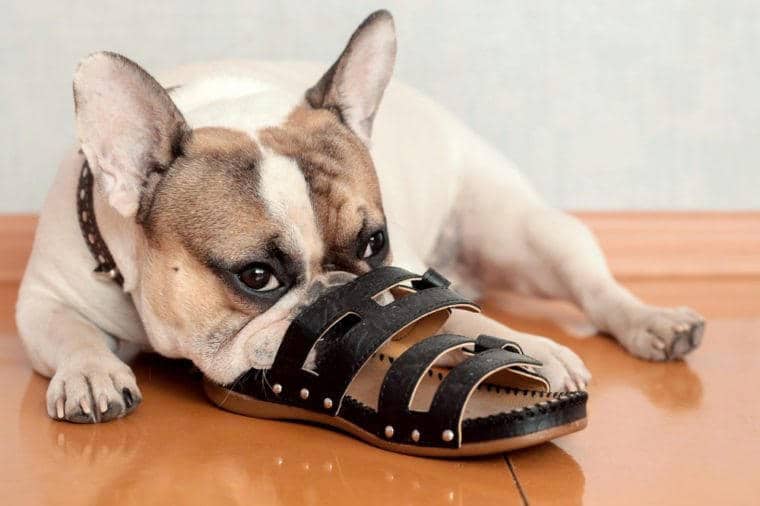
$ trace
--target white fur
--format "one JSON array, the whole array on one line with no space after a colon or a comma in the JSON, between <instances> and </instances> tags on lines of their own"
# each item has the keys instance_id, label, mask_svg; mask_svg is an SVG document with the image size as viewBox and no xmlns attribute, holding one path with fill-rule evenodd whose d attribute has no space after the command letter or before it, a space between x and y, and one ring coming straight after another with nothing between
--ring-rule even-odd
<instances>
[{"instance_id":1,"label":"white fur","mask_svg":"<svg viewBox=\"0 0 760 506\"><path fill-rule=\"evenodd\" d=\"M316 260L323 257L324 245L318 229L316 217L309 196L309 191L307 183L302 172L294 160L273 153L268 150L264 150L264 161L259 168L261 197L266 203L269 216L280 224L283 229L287 231L286 239L292 246L294 250L304 252L305 257L306 278L311 277L309 270Z\"/></svg>"}]
</instances>

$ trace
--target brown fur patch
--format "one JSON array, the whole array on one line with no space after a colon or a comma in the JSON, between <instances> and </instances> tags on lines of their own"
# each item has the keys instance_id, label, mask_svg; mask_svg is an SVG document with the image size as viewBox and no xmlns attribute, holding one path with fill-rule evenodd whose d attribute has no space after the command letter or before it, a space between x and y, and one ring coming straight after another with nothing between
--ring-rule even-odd
<instances>
[{"instance_id":1,"label":"brown fur patch","mask_svg":"<svg viewBox=\"0 0 760 506\"><path fill-rule=\"evenodd\" d=\"M205 127L193 130L190 136L183 146L184 154L189 157L222 157L235 159L240 162L245 162L257 164L261 159L261 153L259 148L250 136L244 132L226 128L216 127Z\"/></svg>"},{"instance_id":2,"label":"brown fur patch","mask_svg":"<svg viewBox=\"0 0 760 506\"><path fill-rule=\"evenodd\" d=\"M192 131L183 145L182 155L173 163L158 185L147 229L151 238L175 237L202 262L222 259L231 263L242 259L248 252L263 248L274 232L268 225L266 210L258 194L259 175L257 167L261 162L261 153L255 142L245 133L223 128L202 128Z\"/></svg>"},{"instance_id":3,"label":"brown fur patch","mask_svg":"<svg viewBox=\"0 0 760 506\"><path fill-rule=\"evenodd\" d=\"M384 225L384 218L379 185L370 153L358 137L339 120L333 112L325 109L313 109L307 103L298 106L289 116L283 125L264 129L258 133L261 143L279 154L294 159L302 171L309 186L310 195L322 236L332 257L325 260L347 270L367 270L357 266L356 249L357 235L365 224L369 227Z\"/></svg>"}]
</instances>

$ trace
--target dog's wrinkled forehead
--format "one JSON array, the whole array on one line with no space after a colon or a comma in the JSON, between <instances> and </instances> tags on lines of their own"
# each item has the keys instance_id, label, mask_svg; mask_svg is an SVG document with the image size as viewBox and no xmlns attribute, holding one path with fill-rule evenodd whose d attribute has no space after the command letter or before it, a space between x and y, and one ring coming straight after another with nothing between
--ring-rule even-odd
<instances>
[{"instance_id":1,"label":"dog's wrinkled forehead","mask_svg":"<svg viewBox=\"0 0 760 506\"><path fill-rule=\"evenodd\" d=\"M201 262L225 268L239 267L249 261L254 253L277 248L302 263L305 269L327 263L339 265L347 270L356 270L356 238L363 228L383 224L384 219L377 180L367 148L329 111L312 109L305 105L296 108L283 125L266 128L253 135L233 129L209 127L192 130L183 141L180 154L156 187L146 226L149 236L159 239L171 236L177 239Z\"/></svg>"},{"instance_id":2,"label":"dog's wrinkled forehead","mask_svg":"<svg viewBox=\"0 0 760 506\"><path fill-rule=\"evenodd\" d=\"M202 128L191 131L183 141L180 154L156 187L149 215L145 225L149 237L159 240L169 237L176 238L197 257L207 261L213 257L222 257L230 262L238 261L245 250L257 246L250 241L263 241L274 230L268 230L267 211L260 196L262 153L257 144L245 133L223 128Z\"/></svg>"},{"instance_id":3,"label":"dog's wrinkled forehead","mask_svg":"<svg viewBox=\"0 0 760 506\"><path fill-rule=\"evenodd\" d=\"M379 186L376 174L369 152L364 144L330 111L323 109L314 109L304 104L294 110L283 125L262 130L259 136L262 145L266 149L295 161L308 185L310 197L320 230L327 244L332 246L349 247L355 240L357 231L365 226L374 227L381 226L384 220Z\"/></svg>"}]
</instances>

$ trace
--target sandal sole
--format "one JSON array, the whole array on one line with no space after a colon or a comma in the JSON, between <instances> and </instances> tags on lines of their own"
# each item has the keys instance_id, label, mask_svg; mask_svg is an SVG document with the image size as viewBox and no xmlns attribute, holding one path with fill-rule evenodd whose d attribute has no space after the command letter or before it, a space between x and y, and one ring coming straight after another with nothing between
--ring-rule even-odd
<instances>
[{"instance_id":1,"label":"sandal sole","mask_svg":"<svg viewBox=\"0 0 760 506\"><path fill-rule=\"evenodd\" d=\"M364 430L343 418L313 412L302 408L264 401L226 389L204 378L204 390L209 399L217 406L230 412L263 419L301 421L315 423L333 428L348 434L376 447L392 452L425 457L448 458L458 458L482 456L496 454L536 445L582 430L587 424L586 417L561 425L519 436L474 443L464 443L458 448L434 448L394 443L380 438Z\"/></svg>"}]
</instances>

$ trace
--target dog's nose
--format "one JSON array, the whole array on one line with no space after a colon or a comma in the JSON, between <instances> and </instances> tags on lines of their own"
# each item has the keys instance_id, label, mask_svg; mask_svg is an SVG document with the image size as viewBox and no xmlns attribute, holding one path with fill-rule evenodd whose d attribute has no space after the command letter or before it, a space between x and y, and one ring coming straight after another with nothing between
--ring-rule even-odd
<instances>
[{"instance_id":1,"label":"dog's nose","mask_svg":"<svg viewBox=\"0 0 760 506\"><path fill-rule=\"evenodd\" d=\"M351 281L357 277L356 275L345 271L339 271L333 270L323 274L325 281L326 286L330 286L341 285L347 283Z\"/></svg>"},{"instance_id":2,"label":"dog's nose","mask_svg":"<svg viewBox=\"0 0 760 506\"><path fill-rule=\"evenodd\" d=\"M324 273L314 278L308 289L305 297L306 305L310 304L320 296L333 288L347 283L356 278L356 275L345 271L333 271L324 272Z\"/></svg>"}]
</instances>

